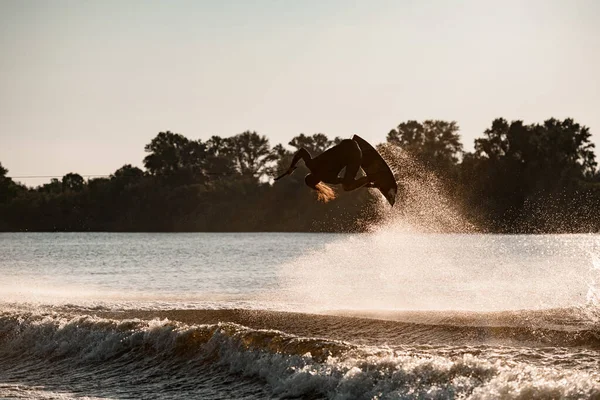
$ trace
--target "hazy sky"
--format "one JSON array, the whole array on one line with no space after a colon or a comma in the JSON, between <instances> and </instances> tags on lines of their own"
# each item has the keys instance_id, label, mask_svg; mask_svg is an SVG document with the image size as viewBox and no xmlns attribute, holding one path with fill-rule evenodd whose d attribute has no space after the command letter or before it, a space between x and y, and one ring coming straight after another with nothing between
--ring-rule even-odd
<instances>
[{"instance_id":1,"label":"hazy sky","mask_svg":"<svg viewBox=\"0 0 600 400\"><path fill-rule=\"evenodd\" d=\"M473 139L480 136L496 116L538 123L550 117L570 117L591 128L595 143L600 146L600 2L595 0L449 1L394 0L390 1L297 1L287 0L223 1L48 1L0 0L0 161L11 175L109 174L127 162L142 167L143 148L159 131L170 130L192 138L208 139L212 135L230 136L249 129L268 136L272 144L287 143L295 134L323 132L332 137L357 133L375 143L383 142L388 131L404 120L443 119L458 121L466 149L472 149ZM38 180L21 180L29 185L39 184Z\"/></svg>"}]
</instances>

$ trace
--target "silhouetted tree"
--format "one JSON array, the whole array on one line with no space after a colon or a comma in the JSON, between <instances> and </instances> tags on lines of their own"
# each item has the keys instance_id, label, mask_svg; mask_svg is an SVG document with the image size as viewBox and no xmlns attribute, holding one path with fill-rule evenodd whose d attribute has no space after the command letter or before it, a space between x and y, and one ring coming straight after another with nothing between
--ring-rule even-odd
<instances>
[{"instance_id":1,"label":"silhouetted tree","mask_svg":"<svg viewBox=\"0 0 600 400\"><path fill-rule=\"evenodd\" d=\"M85 186L85 182L84 178L80 175L75 173L69 173L64 175L62 179L62 186L63 190L68 190L77 192L83 190L84 186Z\"/></svg>"},{"instance_id":2,"label":"silhouetted tree","mask_svg":"<svg viewBox=\"0 0 600 400\"><path fill-rule=\"evenodd\" d=\"M277 144L277 145L273 147L272 152L276 160L276 164L271 174L275 177L280 175L287 170L291 162L293 155L293 153L287 149L281 144Z\"/></svg>"},{"instance_id":3,"label":"silhouetted tree","mask_svg":"<svg viewBox=\"0 0 600 400\"><path fill-rule=\"evenodd\" d=\"M462 146L458 132L459 128L455 121L449 122L441 120L426 120L422 123L412 120L399 124L396 129L391 130L387 136L387 142L399 146L427 167L439 173L447 175L451 173L457 164L462 153Z\"/></svg>"},{"instance_id":4,"label":"silhouetted tree","mask_svg":"<svg viewBox=\"0 0 600 400\"><path fill-rule=\"evenodd\" d=\"M38 188L39 191L47 193L61 193L63 189L63 186L60 180L56 178L52 178L50 182L51 183L44 184Z\"/></svg>"},{"instance_id":5,"label":"silhouetted tree","mask_svg":"<svg viewBox=\"0 0 600 400\"><path fill-rule=\"evenodd\" d=\"M272 148L272 153L278 160L284 157L286 157L292 155L293 153L285 148L282 144L278 144Z\"/></svg>"},{"instance_id":6,"label":"silhouetted tree","mask_svg":"<svg viewBox=\"0 0 600 400\"><path fill-rule=\"evenodd\" d=\"M137 167L135 167L130 164L127 164L116 170L110 177L110 180L103 181L101 180L95 180L96 190L107 190L108 187L112 187L118 190L123 190L126 186L133 185L141 181L145 175L144 171ZM87 184L91 185L92 181Z\"/></svg>"},{"instance_id":7,"label":"silhouetted tree","mask_svg":"<svg viewBox=\"0 0 600 400\"><path fill-rule=\"evenodd\" d=\"M183 159L182 154L189 143L188 139L182 135L167 131L165 132L160 132L150 143L145 146L145 152L151 153L144 158L144 165L151 174L166 176L172 175L183 168Z\"/></svg>"},{"instance_id":8,"label":"silhouetted tree","mask_svg":"<svg viewBox=\"0 0 600 400\"><path fill-rule=\"evenodd\" d=\"M222 138L219 136L213 136L206 142L207 148L207 170L212 180L226 177L230 180L233 175L237 174L237 172L233 156L233 151L230 140L226 138Z\"/></svg>"},{"instance_id":9,"label":"silhouetted tree","mask_svg":"<svg viewBox=\"0 0 600 400\"><path fill-rule=\"evenodd\" d=\"M11 178L7 177L8 169L4 168L0 162L0 203L5 203L11 200L17 196L21 192L26 191L26 188L22 185L15 183Z\"/></svg>"},{"instance_id":10,"label":"silhouetted tree","mask_svg":"<svg viewBox=\"0 0 600 400\"><path fill-rule=\"evenodd\" d=\"M277 158L271 151L268 139L264 136L258 135L256 132L246 131L228 139L231 153L233 157L235 167L241 175L258 179L264 175L271 173L272 169L272 163Z\"/></svg>"},{"instance_id":11,"label":"silhouetted tree","mask_svg":"<svg viewBox=\"0 0 600 400\"><path fill-rule=\"evenodd\" d=\"M205 167L206 165L206 145L200 141L191 141L182 135L167 131L165 132L160 132L150 143L145 146L145 152L151 153L144 158L144 165L151 174L160 177L166 178L176 184L187 183L200 183L206 181Z\"/></svg>"},{"instance_id":12,"label":"silhouetted tree","mask_svg":"<svg viewBox=\"0 0 600 400\"><path fill-rule=\"evenodd\" d=\"M518 217L523 219L521 210L528 203L550 203L553 196L567 198L575 196L580 181L591 178L595 172L596 162L588 128L575 123L572 119L559 120L550 119L541 124L526 125L521 121L514 121L509 124L504 118L498 118L492 122L491 127L484 132L484 137L475 140L475 150L473 154L466 154L462 164L462 179L464 187L468 187L471 204L478 203L495 223L504 225L506 229Z\"/></svg>"},{"instance_id":13,"label":"silhouetted tree","mask_svg":"<svg viewBox=\"0 0 600 400\"><path fill-rule=\"evenodd\" d=\"M144 176L144 172L140 168L132 166L131 164L126 164L115 171L110 177L112 179L116 179L128 181L135 181L139 179Z\"/></svg>"},{"instance_id":14,"label":"silhouetted tree","mask_svg":"<svg viewBox=\"0 0 600 400\"><path fill-rule=\"evenodd\" d=\"M380 200L371 189L339 193L336 200L326 205L316 202L314 195L302 182L307 170L301 162L296 173L271 185L262 180L276 163L280 173L288 168L294 149L305 147L315 156L342 139L329 140L324 134L298 135L289 142L291 149L280 144L270 148L266 138L250 130L229 138L214 136L205 142L190 140L181 135L167 131L159 133L145 148L148 153L144 160L147 172L128 164L116 170L109 178L91 179L86 183L80 175L72 173L34 189L29 189L12 181L6 169L0 163L0 231L15 230L62 231L66 230L131 231L360 231L382 215L376 211ZM455 123L442 121L406 122L388 134L388 141L401 146L422 163L444 176L445 188L470 219L480 221L481 228L501 232L579 232L600 231L600 179L589 130L570 119L562 120L550 119L541 124L526 125L521 121L508 122L497 118L475 143L475 151L462 155L462 161L457 165L462 152ZM410 185L428 185L432 175L402 155L400 180L411 179Z\"/></svg>"},{"instance_id":15,"label":"silhouetted tree","mask_svg":"<svg viewBox=\"0 0 600 400\"><path fill-rule=\"evenodd\" d=\"M293 138L288 144L298 150L301 148L305 148L312 156L316 156L334 145L339 143L343 139L337 137L331 141L324 133L318 133L308 136L302 133L297 136Z\"/></svg>"},{"instance_id":16,"label":"silhouetted tree","mask_svg":"<svg viewBox=\"0 0 600 400\"><path fill-rule=\"evenodd\" d=\"M590 178L594 175L596 165L595 156L593 152L594 144L589 141L591 135L588 128L575 123L571 118L561 121L554 119L550 119L541 124L524 125L522 121L514 121L508 124L506 120L500 118L493 121L491 128L484 131L484 137L475 140L475 157L487 161L485 168L497 171L492 171L497 179L507 178L512 180L516 176L522 176L527 186L533 189L542 189L546 190L565 185L569 180Z\"/></svg>"}]
</instances>

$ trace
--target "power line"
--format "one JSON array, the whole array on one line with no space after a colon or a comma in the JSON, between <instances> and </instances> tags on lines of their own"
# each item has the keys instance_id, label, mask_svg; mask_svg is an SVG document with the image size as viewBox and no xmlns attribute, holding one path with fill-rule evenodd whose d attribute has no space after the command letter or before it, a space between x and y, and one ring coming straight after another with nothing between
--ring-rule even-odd
<instances>
[{"instance_id":1,"label":"power line","mask_svg":"<svg viewBox=\"0 0 600 400\"><path fill-rule=\"evenodd\" d=\"M59 178L63 178L65 175L25 175L21 176L6 176L6 178L13 179L38 179ZM205 171L204 174L209 175L222 175L226 176L236 174L231 172L219 172ZM91 174L85 175L77 174L84 178L97 177L104 177L108 178L114 175L98 174ZM129 176L136 177L140 175L120 175L123 176Z\"/></svg>"},{"instance_id":2,"label":"power line","mask_svg":"<svg viewBox=\"0 0 600 400\"><path fill-rule=\"evenodd\" d=\"M16 179L27 179L48 178L62 178L63 176L64 175L57 176L59 175L52 175L54 176L46 175L29 175L25 176L8 176L5 178ZM81 175L79 176L86 177L110 177L110 175Z\"/></svg>"}]
</instances>

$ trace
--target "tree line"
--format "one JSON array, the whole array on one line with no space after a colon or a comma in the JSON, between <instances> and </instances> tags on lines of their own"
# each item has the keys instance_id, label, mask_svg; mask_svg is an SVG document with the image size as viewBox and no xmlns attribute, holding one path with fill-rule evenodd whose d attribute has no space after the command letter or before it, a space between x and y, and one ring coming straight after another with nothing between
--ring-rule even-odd
<instances>
[{"instance_id":1,"label":"tree line","mask_svg":"<svg viewBox=\"0 0 600 400\"><path fill-rule=\"evenodd\" d=\"M303 179L307 169L301 166L295 174L274 183L271 178L287 169L295 151L304 147L314 156L339 142L341 137L330 138L322 133L297 135L288 142L289 147L279 144L271 147L268 138L250 130L230 137L213 136L206 141L190 139L181 134L165 131L157 134L145 147L144 170L127 163L109 176L86 180L75 172L33 189L10 179L7 169L0 164L0 231L308 231L349 232L362 231L382 218L379 194L373 190L362 189L347 193L340 192L336 200L327 204L318 203L311 190L304 186ZM403 208L403 182L425 173L436 178L447 198L470 221L482 231L518 233L545 232L600 232L600 179L589 129L570 119L549 119L541 123L528 124L498 118L475 140L473 152L465 152L460 137L458 124L453 121L432 120L403 122L388 132L385 142L378 145L380 149L391 148L412 162L396 168L400 190L399 200L395 207Z\"/></svg>"}]
</instances>

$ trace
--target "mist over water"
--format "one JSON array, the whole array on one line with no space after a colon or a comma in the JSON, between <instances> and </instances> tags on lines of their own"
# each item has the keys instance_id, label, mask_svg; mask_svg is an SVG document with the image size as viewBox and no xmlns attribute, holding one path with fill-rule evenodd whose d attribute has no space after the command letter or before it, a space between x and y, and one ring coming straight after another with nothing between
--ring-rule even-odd
<instances>
[{"instance_id":1,"label":"mist over water","mask_svg":"<svg viewBox=\"0 0 600 400\"><path fill-rule=\"evenodd\" d=\"M600 238L593 235L483 235L475 225L462 216L459 210L445 196L443 186L436 176L422 167L397 147L383 145L380 149L400 182L398 202L392 210L382 197L377 212L382 215L383 221L369 228L369 233L326 244L324 248L303 255L279 270L283 294L286 300L301 299L302 305L314 310L438 310L485 311L579 307L593 313L598 302Z\"/></svg>"},{"instance_id":2,"label":"mist over water","mask_svg":"<svg viewBox=\"0 0 600 400\"><path fill-rule=\"evenodd\" d=\"M441 181L435 174L416 161L407 153L398 147L390 144L381 144L378 149L394 173L399 186L397 205L391 209L382 203L379 212L383 214L384 218L382 222L370 227L372 231L399 231L428 233L477 233L482 231L462 215L460 211L445 194L445 190Z\"/></svg>"},{"instance_id":3,"label":"mist over water","mask_svg":"<svg viewBox=\"0 0 600 400\"><path fill-rule=\"evenodd\" d=\"M318 309L370 309L491 311L567 307L584 305L595 301L597 273L589 253L580 248L589 246L592 252L599 247L598 238L591 236L482 236L409 233L402 229L382 229L367 235L362 235L326 245L325 249L303 256L280 271L290 298L302 299L304 303Z\"/></svg>"}]
</instances>

